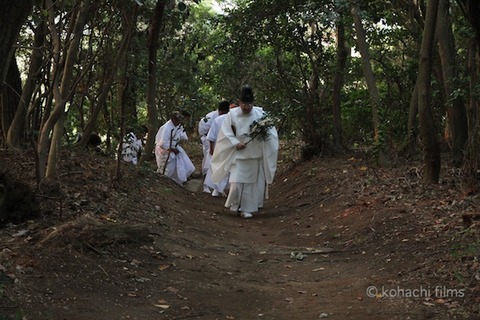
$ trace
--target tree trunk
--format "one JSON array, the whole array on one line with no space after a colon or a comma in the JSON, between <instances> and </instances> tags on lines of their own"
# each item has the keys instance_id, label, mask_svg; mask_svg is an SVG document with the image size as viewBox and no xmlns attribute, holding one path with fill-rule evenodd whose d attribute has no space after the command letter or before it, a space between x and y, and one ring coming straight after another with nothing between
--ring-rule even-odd
<instances>
[{"instance_id":1,"label":"tree trunk","mask_svg":"<svg viewBox=\"0 0 480 320\"><path fill-rule=\"evenodd\" d=\"M419 115L420 133L423 141L424 149L425 174L424 179L427 184L435 184L439 182L441 159L440 150L434 121L431 108L431 89L430 85L432 68L432 56L434 44L435 29L439 0L431 0L428 2L426 18L420 55L418 81L417 79L419 94Z\"/></svg>"},{"instance_id":2,"label":"tree trunk","mask_svg":"<svg viewBox=\"0 0 480 320\"><path fill-rule=\"evenodd\" d=\"M84 129L82 138L80 142L81 145L86 146L88 142L90 136L93 132L96 124L98 116L100 112L105 105L111 89L117 74L118 69L124 59L129 46L131 37L135 24L136 19L131 19L130 21L126 21L125 30L123 33L123 38L118 49L116 51L116 55L112 64L108 72L107 79L103 85L101 93L96 102L91 115ZM135 9L131 11L134 16L136 16L136 5Z\"/></svg>"},{"instance_id":3,"label":"tree trunk","mask_svg":"<svg viewBox=\"0 0 480 320\"><path fill-rule=\"evenodd\" d=\"M35 31L34 42L27 79L23 88L21 98L18 105L15 116L8 131L6 143L8 147L13 148L18 147L20 142L25 142L24 130L25 124L25 119L27 112L35 87L40 79L40 72L44 59L41 49L44 43L46 34L46 25L44 20L41 20Z\"/></svg>"},{"instance_id":4,"label":"tree trunk","mask_svg":"<svg viewBox=\"0 0 480 320\"><path fill-rule=\"evenodd\" d=\"M379 135L380 129L380 119L379 115L380 99L375 77L370 62L371 62L368 44L366 40L366 35L359 13L359 7L354 6L351 11L354 22L357 39L358 50L360 51L362 66L369 94L372 113L372 120L374 132L374 142L379 147L378 154L378 163L381 165L385 165L387 161L385 153L381 148L385 147L380 145L380 139Z\"/></svg>"},{"instance_id":5,"label":"tree trunk","mask_svg":"<svg viewBox=\"0 0 480 320\"><path fill-rule=\"evenodd\" d=\"M148 63L147 87L146 102L147 102L148 132L145 150L140 159L139 164L143 163L146 160L151 157L154 147L156 131L158 130L158 113L156 103L156 94L157 82L156 78L157 66L157 55L160 33L165 7L170 0L158 0L156 5L155 10L148 29L148 44L147 42L149 58Z\"/></svg>"},{"instance_id":6,"label":"tree trunk","mask_svg":"<svg viewBox=\"0 0 480 320\"><path fill-rule=\"evenodd\" d=\"M0 87L2 86L8 71L10 65L10 61L13 56L14 50L13 46L17 39L21 28L32 8L33 2L32 0L13 1L11 0L0 0L0 8L3 8L0 12Z\"/></svg>"},{"instance_id":7,"label":"tree trunk","mask_svg":"<svg viewBox=\"0 0 480 320\"><path fill-rule=\"evenodd\" d=\"M46 0L47 8L49 8L49 28L55 48L54 75L53 92L55 100L55 104L54 109L46 121L42 129L38 147L39 163L40 180L42 180L44 175L48 178L55 177L57 170L57 159L64 128L64 122L66 118L65 111L66 104L72 91L74 62L77 60L77 53L82 34L83 29L87 21L91 0L78 0L79 6L79 10L76 19L72 19L70 23L74 23L72 37L68 42L68 46L64 51L63 64L61 60L61 42L60 37L56 29L56 25L54 20L55 14L54 6L51 0ZM52 129L51 142L49 140Z\"/></svg>"},{"instance_id":8,"label":"tree trunk","mask_svg":"<svg viewBox=\"0 0 480 320\"><path fill-rule=\"evenodd\" d=\"M444 85L446 100L446 106L449 132L452 139L452 152L455 166L459 166L463 163L464 150L465 144L468 138L467 120L464 102L461 95L454 94L459 87L457 83L458 74L457 69L455 42L453 35L449 13L449 7L448 0L440 0L436 27L443 73Z\"/></svg>"},{"instance_id":9,"label":"tree trunk","mask_svg":"<svg viewBox=\"0 0 480 320\"><path fill-rule=\"evenodd\" d=\"M479 20L480 14L480 1L476 0L457 0L457 2L462 10L464 14L464 15L470 22L475 32L476 40L477 43L480 47L480 18Z\"/></svg>"},{"instance_id":10,"label":"tree trunk","mask_svg":"<svg viewBox=\"0 0 480 320\"><path fill-rule=\"evenodd\" d=\"M418 125L417 121L418 109L418 80L417 78L411 98L409 108L408 120L407 127L408 134L406 146L406 152L408 156L414 156L416 153L418 133Z\"/></svg>"},{"instance_id":11,"label":"tree trunk","mask_svg":"<svg viewBox=\"0 0 480 320\"><path fill-rule=\"evenodd\" d=\"M480 169L480 144L477 142L480 141L480 126L479 122L480 114L480 103L478 99L474 94L470 94L470 100L468 104L468 116L469 136L466 151L466 157L463 166L466 181L472 184L476 188L478 188L479 182L478 177L478 173ZM476 39L472 38L469 42L469 46L467 63L469 83L469 92L476 92L478 85L478 46Z\"/></svg>"},{"instance_id":12,"label":"tree trunk","mask_svg":"<svg viewBox=\"0 0 480 320\"><path fill-rule=\"evenodd\" d=\"M15 59L10 59L10 66L5 80L5 84L2 89L0 93L2 96L2 104L0 117L1 119L1 124L0 131L2 135L2 141L6 138L8 131L15 114L18 103L20 99L21 89L21 83L20 74L17 63Z\"/></svg>"},{"instance_id":13,"label":"tree trunk","mask_svg":"<svg viewBox=\"0 0 480 320\"><path fill-rule=\"evenodd\" d=\"M0 0L0 8L2 8L0 12L0 94L0 115L3 119L3 113L7 113L7 109L11 109L3 104L7 103L7 97L3 97L4 82L11 66L11 61L14 55L14 45L18 37L21 28L32 8L33 2L32 0L18 1L4 0ZM8 131L5 131L1 134L6 137ZM1 121L6 123L6 118ZM11 125L9 121L8 126ZM3 128L4 125L0 124Z\"/></svg>"},{"instance_id":14,"label":"tree trunk","mask_svg":"<svg viewBox=\"0 0 480 320\"><path fill-rule=\"evenodd\" d=\"M341 96L344 83L344 76L347 60L349 53L346 47L345 32L345 25L343 19L343 14L339 12L339 17L337 20L337 61L333 89L333 139L334 147L338 150L342 148L342 134L341 111Z\"/></svg>"}]
</instances>

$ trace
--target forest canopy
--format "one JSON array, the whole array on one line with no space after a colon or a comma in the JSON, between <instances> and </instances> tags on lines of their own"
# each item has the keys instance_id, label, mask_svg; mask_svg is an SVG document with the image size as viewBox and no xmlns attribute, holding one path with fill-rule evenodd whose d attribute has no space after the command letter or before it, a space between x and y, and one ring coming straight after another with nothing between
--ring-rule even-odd
<instances>
[{"instance_id":1,"label":"forest canopy","mask_svg":"<svg viewBox=\"0 0 480 320\"><path fill-rule=\"evenodd\" d=\"M63 147L76 143L85 147L93 133L101 136L107 152L114 155L120 140L127 131L144 125L154 133L173 110L188 111L192 116L189 126L193 133L197 121L224 99L236 101L241 86L249 83L256 91L255 103L276 116L282 139L301 144L303 159L361 147L371 151L371 156L381 165L388 164L391 157L422 158L425 166L425 183L439 183L442 150L450 163L462 169L466 178L474 182L480 169L478 142L479 86L478 82L480 31L480 5L477 1L415 0L368 1L322 0L241 0L219 1L193 0L99 0L52 0L15 2L2 0L0 55L1 68L0 141L5 148L16 150L34 149L36 161L37 182L56 176L59 152ZM143 161L152 154L155 134L149 134L147 141Z\"/></svg>"}]
</instances>

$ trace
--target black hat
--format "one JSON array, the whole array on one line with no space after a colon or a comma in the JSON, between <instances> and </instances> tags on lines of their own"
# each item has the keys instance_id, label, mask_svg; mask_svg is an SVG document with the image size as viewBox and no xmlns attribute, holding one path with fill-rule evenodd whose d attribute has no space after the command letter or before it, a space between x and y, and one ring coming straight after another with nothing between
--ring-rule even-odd
<instances>
[{"instance_id":1,"label":"black hat","mask_svg":"<svg viewBox=\"0 0 480 320\"><path fill-rule=\"evenodd\" d=\"M183 120L184 116L182 115L180 111L174 111L172 114L172 118L175 118L179 120Z\"/></svg>"},{"instance_id":2,"label":"black hat","mask_svg":"<svg viewBox=\"0 0 480 320\"><path fill-rule=\"evenodd\" d=\"M250 103L254 101L254 96L252 88L249 86L247 85L242 87L240 98L241 101L246 103Z\"/></svg>"}]
</instances>

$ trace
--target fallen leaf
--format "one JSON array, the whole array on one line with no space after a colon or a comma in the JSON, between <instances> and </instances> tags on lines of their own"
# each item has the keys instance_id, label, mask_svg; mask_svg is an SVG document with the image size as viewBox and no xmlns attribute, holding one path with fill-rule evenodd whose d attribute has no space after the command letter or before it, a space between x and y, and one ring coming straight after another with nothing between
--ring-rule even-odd
<instances>
[{"instance_id":1,"label":"fallen leaf","mask_svg":"<svg viewBox=\"0 0 480 320\"><path fill-rule=\"evenodd\" d=\"M170 308L170 307L169 305L161 304L154 304L154 306L159 308L166 309Z\"/></svg>"},{"instance_id":2,"label":"fallen leaf","mask_svg":"<svg viewBox=\"0 0 480 320\"><path fill-rule=\"evenodd\" d=\"M167 264L162 264L164 265L161 265L157 268L161 271L163 271L169 268L171 266Z\"/></svg>"}]
</instances>

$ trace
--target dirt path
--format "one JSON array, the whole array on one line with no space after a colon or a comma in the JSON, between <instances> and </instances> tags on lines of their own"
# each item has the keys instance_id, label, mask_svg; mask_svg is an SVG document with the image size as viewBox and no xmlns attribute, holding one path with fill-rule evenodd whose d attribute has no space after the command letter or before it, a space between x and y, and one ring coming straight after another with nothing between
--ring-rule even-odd
<instances>
[{"instance_id":1,"label":"dirt path","mask_svg":"<svg viewBox=\"0 0 480 320\"><path fill-rule=\"evenodd\" d=\"M477 319L478 310L466 308L476 301L478 285L471 281L469 286L452 278L449 236L445 236L447 228L461 228L454 216L449 220L442 218L457 209L450 200L439 216L431 209L438 196L430 190L425 199L409 180L407 187L399 183L395 173L373 172L359 159L343 158L323 160L295 167L278 175L265 208L252 219L246 220L234 215L223 207L224 199L180 188L164 178L134 172L112 190L107 180L87 172L80 179L74 175L66 192L70 196L64 205L64 216L4 228L1 239L0 282L2 288L0 319L46 320L129 319L361 319ZM456 271L473 279L480 268L474 259L455 265ZM449 297L440 300L435 291L438 286L465 291L466 297ZM98 172L98 161L91 165Z\"/></svg>"},{"instance_id":2,"label":"dirt path","mask_svg":"<svg viewBox=\"0 0 480 320\"><path fill-rule=\"evenodd\" d=\"M366 291L369 286L386 283L397 276L371 263L374 253L365 247L366 252L360 247L347 248L341 243L332 243L332 229L342 226L329 226L322 218L322 210L300 210L297 205L274 208L274 199L282 197L272 189L272 199L260 214L249 220L244 220L221 208L224 199L216 199L204 194L198 195L198 202L216 202L216 210L212 212L204 211L199 214L192 213L192 224L197 221L200 225L186 225L182 230L184 242L174 254L180 258L176 263L174 280L170 285L176 288L186 303L184 307L177 305L176 309L187 310L183 316L207 319L316 319L320 318L345 319L425 319L424 310L407 310L400 300L391 301L368 297ZM170 310L165 312L165 318L169 319ZM177 315L170 318L182 318Z\"/></svg>"}]
</instances>

